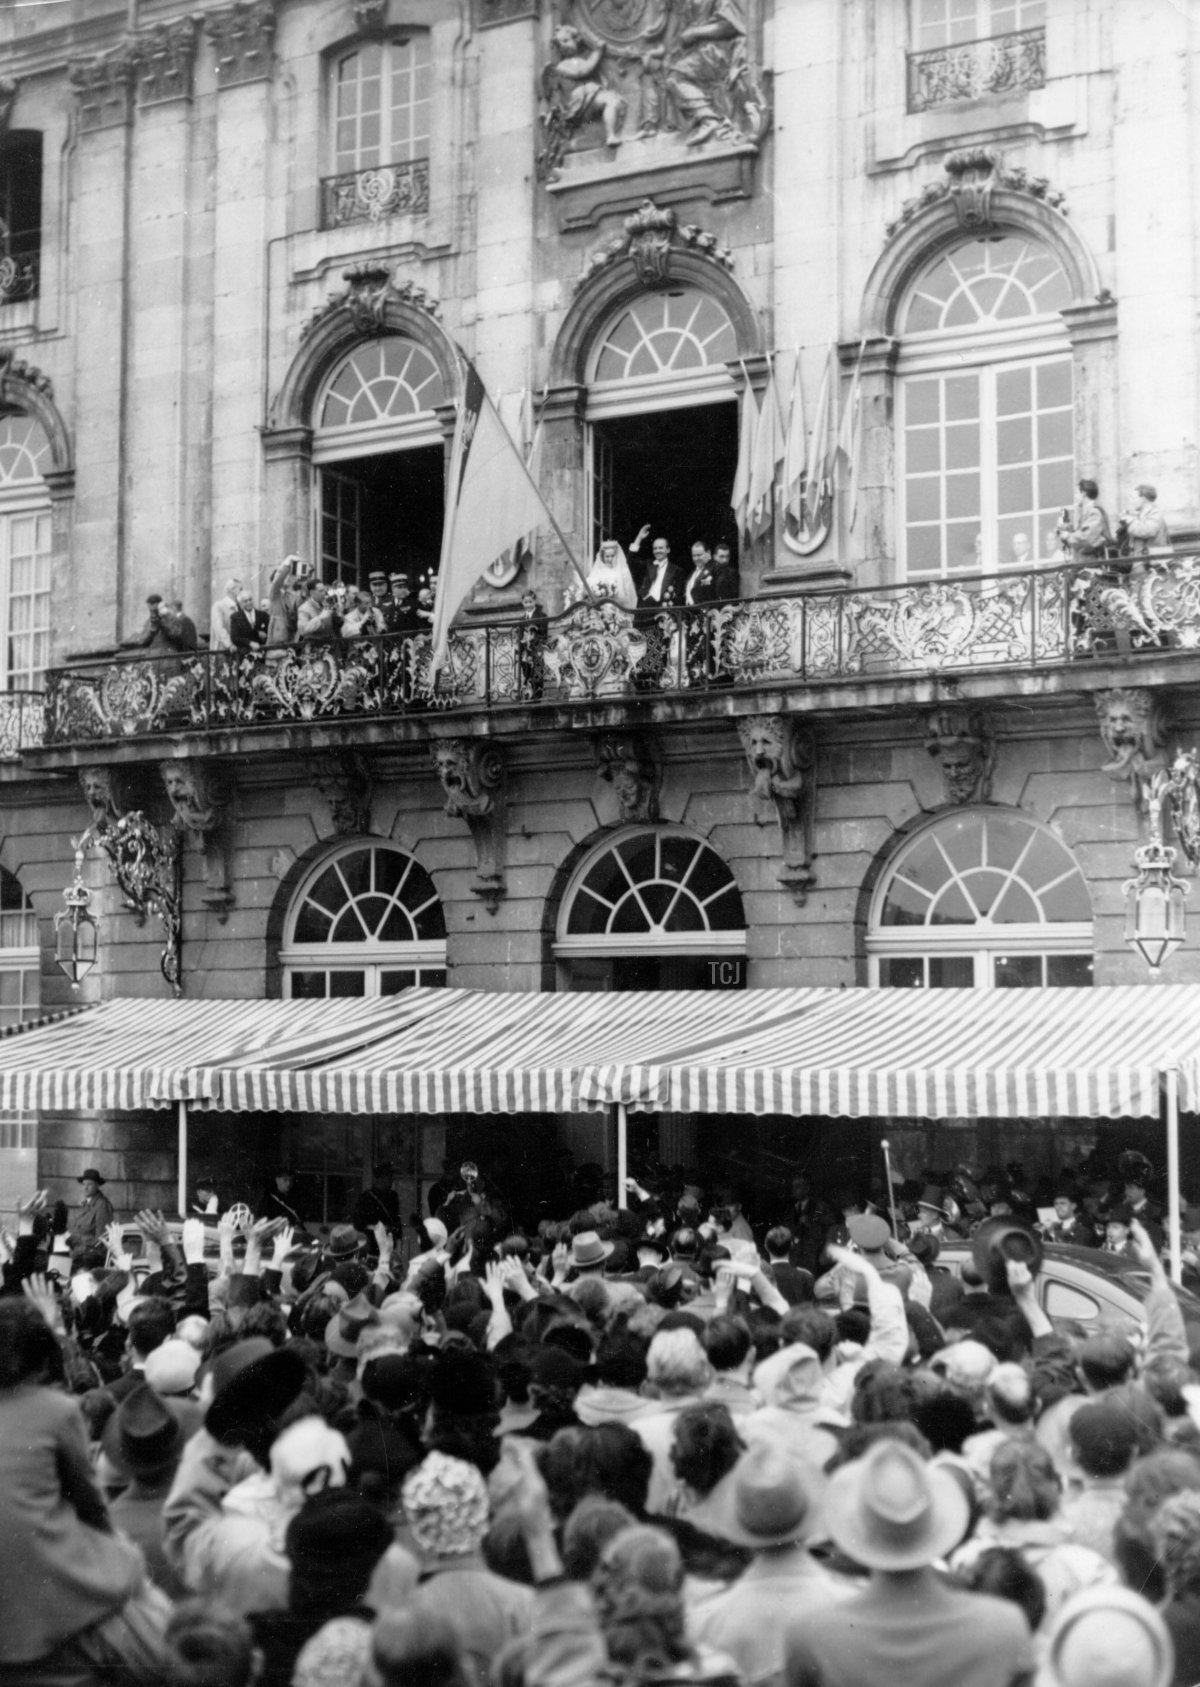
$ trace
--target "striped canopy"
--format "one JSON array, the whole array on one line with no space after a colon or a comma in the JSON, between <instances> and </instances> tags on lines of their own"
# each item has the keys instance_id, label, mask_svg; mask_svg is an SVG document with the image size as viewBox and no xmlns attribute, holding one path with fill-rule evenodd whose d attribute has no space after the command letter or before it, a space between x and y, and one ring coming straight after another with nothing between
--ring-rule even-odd
<instances>
[{"instance_id":1,"label":"striped canopy","mask_svg":"<svg viewBox=\"0 0 1200 1687\"><path fill-rule=\"evenodd\" d=\"M634 1110L837 1116L980 1117L1029 1116L1158 1116L1161 1074L1178 1065L1181 1106L1195 1111L1200 1097L1200 985L995 992L807 989L721 992L543 994L417 989L377 1001L113 1001L40 1026L22 1028L0 1043L0 1109L142 1109L186 1101L201 1109L376 1114L559 1112L602 1109L620 1102Z\"/></svg>"}]
</instances>

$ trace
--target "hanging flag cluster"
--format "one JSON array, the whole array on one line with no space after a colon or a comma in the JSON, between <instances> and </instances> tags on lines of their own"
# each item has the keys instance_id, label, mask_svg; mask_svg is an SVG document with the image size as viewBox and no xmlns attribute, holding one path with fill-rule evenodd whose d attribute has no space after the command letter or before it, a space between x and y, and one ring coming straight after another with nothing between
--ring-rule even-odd
<instances>
[{"instance_id":1,"label":"hanging flag cluster","mask_svg":"<svg viewBox=\"0 0 1200 1687\"><path fill-rule=\"evenodd\" d=\"M791 529L801 534L822 535L828 528L832 506L834 470L840 456L848 471L848 522L852 527L856 514L858 469L861 444L860 383L863 346L859 352L835 447L831 449L830 437L836 370L837 347L829 346L812 428L807 429L802 387L800 352L796 351L785 422L782 416L773 360L768 356L767 381L760 400L751 387L745 365L737 467L731 501L739 536L748 543L771 531L776 501Z\"/></svg>"}]
</instances>

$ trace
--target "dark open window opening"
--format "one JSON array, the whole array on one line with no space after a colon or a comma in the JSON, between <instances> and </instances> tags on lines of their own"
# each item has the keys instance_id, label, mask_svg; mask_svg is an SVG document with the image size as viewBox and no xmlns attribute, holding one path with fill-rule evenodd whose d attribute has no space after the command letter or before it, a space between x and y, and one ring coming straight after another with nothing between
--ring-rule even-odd
<instances>
[{"instance_id":1,"label":"dark open window opening","mask_svg":"<svg viewBox=\"0 0 1200 1687\"><path fill-rule=\"evenodd\" d=\"M611 536L626 548L646 521L651 525L652 537L666 536L674 561L688 566L691 545L699 539L711 546L722 541L730 544L735 563L738 557L737 536L730 501L736 469L738 449L737 406L732 401L596 422L593 429L593 470L594 482L592 556L603 537ZM649 540L639 553L649 556Z\"/></svg>"},{"instance_id":2,"label":"dark open window opening","mask_svg":"<svg viewBox=\"0 0 1200 1687\"><path fill-rule=\"evenodd\" d=\"M39 284L42 202L42 137L41 132L18 130L0 138L0 305L37 296Z\"/></svg>"},{"instance_id":3,"label":"dark open window opening","mask_svg":"<svg viewBox=\"0 0 1200 1687\"><path fill-rule=\"evenodd\" d=\"M436 571L440 555L444 507L444 453L439 445L339 462L322 470L322 577L327 581L365 588L372 570L406 573L415 596L425 575Z\"/></svg>"}]
</instances>

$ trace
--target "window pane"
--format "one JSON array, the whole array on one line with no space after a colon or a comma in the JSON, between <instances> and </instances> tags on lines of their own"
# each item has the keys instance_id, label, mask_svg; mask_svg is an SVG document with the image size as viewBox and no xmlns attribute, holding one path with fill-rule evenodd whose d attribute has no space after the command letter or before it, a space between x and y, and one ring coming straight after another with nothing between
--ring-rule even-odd
<instances>
[{"instance_id":1,"label":"window pane","mask_svg":"<svg viewBox=\"0 0 1200 1687\"><path fill-rule=\"evenodd\" d=\"M971 988L974 984L974 962L972 957L966 956L937 957L933 956L928 959L930 988Z\"/></svg>"},{"instance_id":2,"label":"window pane","mask_svg":"<svg viewBox=\"0 0 1200 1687\"><path fill-rule=\"evenodd\" d=\"M998 417L1028 412L1032 404L1031 381L1031 370L1027 367L998 371L996 378L996 405Z\"/></svg>"},{"instance_id":3,"label":"window pane","mask_svg":"<svg viewBox=\"0 0 1200 1687\"><path fill-rule=\"evenodd\" d=\"M891 926L924 924L931 906L931 898L928 893L904 879L897 878L893 884L887 898L882 917L882 925Z\"/></svg>"},{"instance_id":4,"label":"window pane","mask_svg":"<svg viewBox=\"0 0 1200 1687\"><path fill-rule=\"evenodd\" d=\"M886 988L920 988L924 986L924 961L917 957L884 957L880 963L880 985Z\"/></svg>"},{"instance_id":5,"label":"window pane","mask_svg":"<svg viewBox=\"0 0 1200 1687\"><path fill-rule=\"evenodd\" d=\"M1039 407L1046 408L1068 406L1073 402L1071 361L1064 359L1058 359L1040 364L1037 368L1037 390Z\"/></svg>"},{"instance_id":6,"label":"window pane","mask_svg":"<svg viewBox=\"0 0 1200 1687\"><path fill-rule=\"evenodd\" d=\"M908 497L908 518L912 523L938 521L941 515L941 488L938 481L932 479L914 480L909 484Z\"/></svg>"},{"instance_id":7,"label":"window pane","mask_svg":"<svg viewBox=\"0 0 1200 1687\"><path fill-rule=\"evenodd\" d=\"M947 426L945 440L945 465L950 470L976 468L980 462L980 436L978 424L970 424Z\"/></svg>"},{"instance_id":8,"label":"window pane","mask_svg":"<svg viewBox=\"0 0 1200 1687\"><path fill-rule=\"evenodd\" d=\"M905 444L907 469L910 476L938 471L942 467L941 436L939 430L927 428L910 429L906 433Z\"/></svg>"},{"instance_id":9,"label":"window pane","mask_svg":"<svg viewBox=\"0 0 1200 1687\"><path fill-rule=\"evenodd\" d=\"M1046 981L1048 986L1070 988L1091 987L1094 982L1094 963L1089 955L1052 955L1046 957Z\"/></svg>"},{"instance_id":10,"label":"window pane","mask_svg":"<svg viewBox=\"0 0 1200 1687\"><path fill-rule=\"evenodd\" d=\"M907 571L914 575L940 572L942 564L942 540L940 529L923 528L909 530L906 536L906 551Z\"/></svg>"},{"instance_id":11,"label":"window pane","mask_svg":"<svg viewBox=\"0 0 1200 1687\"><path fill-rule=\"evenodd\" d=\"M325 972L310 970L292 970L290 974L291 997L295 999L313 999L324 998L327 994Z\"/></svg>"},{"instance_id":12,"label":"window pane","mask_svg":"<svg viewBox=\"0 0 1200 1687\"><path fill-rule=\"evenodd\" d=\"M905 389L906 419L909 424L936 423L940 417L939 382L934 380L914 380L908 383Z\"/></svg>"},{"instance_id":13,"label":"window pane","mask_svg":"<svg viewBox=\"0 0 1200 1687\"><path fill-rule=\"evenodd\" d=\"M979 383L976 375L948 377L945 382L945 414L948 421L975 419L979 416Z\"/></svg>"}]
</instances>

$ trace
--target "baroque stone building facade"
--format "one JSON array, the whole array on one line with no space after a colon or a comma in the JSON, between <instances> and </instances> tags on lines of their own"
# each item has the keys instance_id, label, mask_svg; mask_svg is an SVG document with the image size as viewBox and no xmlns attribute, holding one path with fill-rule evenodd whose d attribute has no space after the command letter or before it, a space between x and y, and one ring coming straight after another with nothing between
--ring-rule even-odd
<instances>
[{"instance_id":1,"label":"baroque stone building facade","mask_svg":"<svg viewBox=\"0 0 1200 1687\"><path fill-rule=\"evenodd\" d=\"M978 0L974 10L922 0L531 0L55 0L0 16L0 1020L68 1006L51 926L85 826L102 943L82 997L381 995L414 982L495 990L967 985L982 989L1142 982L1146 971L1122 940L1123 900L1152 773L1196 740L1200 605L1194 162L1197 21L1167 0ZM474 362L558 523L512 543L472 596L435 681L419 609L393 632L262 655L205 648L228 579L263 601L289 553L343 593L401 574L416 605L436 569L463 353ZM480 1141L469 1121L288 1124L264 1119L201 1138L240 1189L280 1157L311 1177L311 1200L331 1214L381 1150L414 1179L436 1173L441 1148ZM119 1205L165 1193L173 1175L160 1124L117 1117L0 1121L7 1186L68 1179L85 1157L112 1176ZM606 536L628 549L644 523L686 564L694 545L731 544L738 596L709 608L683 590L647 615L585 600L566 548L587 568ZM1110 518L1133 512L1122 558L1068 543L1079 477L1095 480ZM785 1165L796 1125L734 1131L730 1169ZM528 1134L603 1161L602 1125L531 1121ZM698 1153L695 1121L662 1119L655 1147L671 1160ZM1173 978L1200 981L1195 944L1171 960ZM1134 507L1148 484L1171 538ZM936 1148L924 1127L905 1138L914 1165ZM1016 1148L1044 1160L1055 1146L1033 1128ZM977 1129L985 1158L1016 1141ZM512 1131L483 1145L513 1166ZM531 586L549 621L520 619Z\"/></svg>"}]
</instances>

